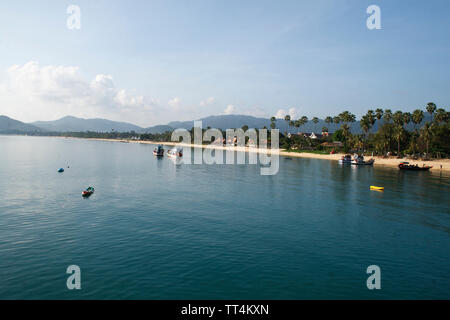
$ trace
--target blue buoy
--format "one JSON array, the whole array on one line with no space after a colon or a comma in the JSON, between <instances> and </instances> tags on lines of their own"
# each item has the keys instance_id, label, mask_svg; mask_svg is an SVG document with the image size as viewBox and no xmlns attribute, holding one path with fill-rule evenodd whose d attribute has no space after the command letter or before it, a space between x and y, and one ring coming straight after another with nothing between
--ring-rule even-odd
<instances>
[{"instance_id":1,"label":"blue buoy","mask_svg":"<svg viewBox=\"0 0 450 320\"><path fill-rule=\"evenodd\" d=\"M59 174L60 173L64 172L64 170L65 169L61 168L59 169L58 170Z\"/></svg>"}]
</instances>

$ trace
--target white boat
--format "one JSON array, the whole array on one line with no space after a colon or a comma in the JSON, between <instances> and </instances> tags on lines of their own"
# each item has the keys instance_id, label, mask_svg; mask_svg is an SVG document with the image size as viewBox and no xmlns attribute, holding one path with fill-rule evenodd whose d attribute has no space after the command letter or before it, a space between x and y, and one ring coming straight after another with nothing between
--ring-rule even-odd
<instances>
[{"instance_id":1,"label":"white boat","mask_svg":"<svg viewBox=\"0 0 450 320\"><path fill-rule=\"evenodd\" d=\"M341 157L340 161L339 159L339 164L350 164L352 163L352 159L350 154L349 156L348 154L346 155Z\"/></svg>"},{"instance_id":2,"label":"white boat","mask_svg":"<svg viewBox=\"0 0 450 320\"><path fill-rule=\"evenodd\" d=\"M364 160L364 156L362 155L360 156L356 154L355 153L354 158L351 162L352 165L374 165L372 164L376 161L373 158L367 161Z\"/></svg>"},{"instance_id":3,"label":"white boat","mask_svg":"<svg viewBox=\"0 0 450 320\"><path fill-rule=\"evenodd\" d=\"M173 149L168 150L167 155L168 157L173 158L181 158L183 155L183 150L181 149L175 148L171 148Z\"/></svg>"},{"instance_id":4,"label":"white boat","mask_svg":"<svg viewBox=\"0 0 450 320\"><path fill-rule=\"evenodd\" d=\"M158 145L158 147L153 150L153 154L158 157L163 157L164 155L164 150L162 146L163 145Z\"/></svg>"}]
</instances>

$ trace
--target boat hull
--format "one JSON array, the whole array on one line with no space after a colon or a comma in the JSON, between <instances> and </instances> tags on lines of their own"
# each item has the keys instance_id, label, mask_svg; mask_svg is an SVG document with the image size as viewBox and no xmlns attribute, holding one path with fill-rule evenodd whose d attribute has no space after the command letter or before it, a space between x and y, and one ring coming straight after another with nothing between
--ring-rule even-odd
<instances>
[{"instance_id":1,"label":"boat hull","mask_svg":"<svg viewBox=\"0 0 450 320\"><path fill-rule=\"evenodd\" d=\"M402 166L400 167L399 165L399 169L401 170L410 171L427 171L431 169L432 167L433 166L421 167L406 167Z\"/></svg>"},{"instance_id":2,"label":"boat hull","mask_svg":"<svg viewBox=\"0 0 450 320\"><path fill-rule=\"evenodd\" d=\"M374 160L371 160L367 161L359 162L353 161L350 163L353 165L369 166L370 166L374 164Z\"/></svg>"}]
</instances>

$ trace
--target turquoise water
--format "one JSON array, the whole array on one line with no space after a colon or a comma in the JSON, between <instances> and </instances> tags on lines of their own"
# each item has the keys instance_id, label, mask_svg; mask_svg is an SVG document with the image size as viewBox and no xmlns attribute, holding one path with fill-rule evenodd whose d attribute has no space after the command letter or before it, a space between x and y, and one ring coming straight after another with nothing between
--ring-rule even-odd
<instances>
[{"instance_id":1,"label":"turquoise water","mask_svg":"<svg viewBox=\"0 0 450 320\"><path fill-rule=\"evenodd\" d=\"M450 298L450 217L449 202L450 180L448 176L419 172L399 172L396 168L342 167L332 161L309 159L280 159L280 172L273 176L260 176L258 165L176 165L168 159L154 159L151 145L55 138L0 136L0 299L74 299L295 299ZM73 264L80 266L82 290L70 292L66 287L66 267ZM366 286L366 267L376 264L381 268L381 290L369 291ZM82 199L81 190L91 184L97 190L90 199ZM385 192L369 191L369 185L385 186ZM56 169L69 166L64 173L58 174Z\"/></svg>"}]
</instances>

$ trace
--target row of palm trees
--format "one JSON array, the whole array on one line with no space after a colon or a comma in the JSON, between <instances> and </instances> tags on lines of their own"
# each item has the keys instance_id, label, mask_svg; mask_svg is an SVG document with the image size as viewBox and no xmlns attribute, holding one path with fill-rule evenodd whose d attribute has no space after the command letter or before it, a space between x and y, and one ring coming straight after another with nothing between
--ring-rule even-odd
<instances>
[{"instance_id":1,"label":"row of palm trees","mask_svg":"<svg viewBox=\"0 0 450 320\"><path fill-rule=\"evenodd\" d=\"M407 134L406 128L410 123L414 123L414 132L422 138L426 143L426 153L428 154L429 148L429 144L433 135L433 126L438 126L444 123L448 125L449 117L449 112L442 108L437 108L435 103L431 102L426 105L425 110L417 109L411 113L399 111L394 112L390 109L384 109L378 108L374 110L368 110L366 114L361 117L359 124L363 133L362 138L363 150L369 136L374 134L372 130L378 121L378 130L383 126L389 126L392 137L397 141L397 150L400 154L400 144ZM340 129L344 142L347 142L352 135L350 125L356 121L356 116L347 110L335 116L327 116L324 120L327 125L334 124L341 124ZM307 116L303 116L294 121L290 115L286 115L284 119L286 121L288 128L294 127L298 128L304 125L309 121ZM276 128L276 117L271 117L271 129ZM430 120L422 125L426 113L430 114ZM311 121L315 124L319 123L319 118L313 117ZM328 127L324 126L321 132L328 132ZM419 126L421 128L419 133Z\"/></svg>"}]
</instances>

